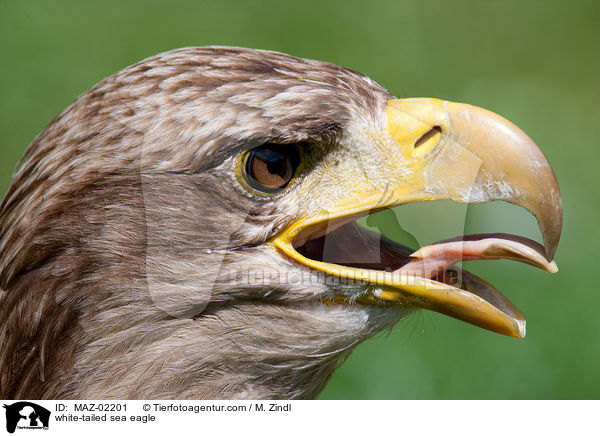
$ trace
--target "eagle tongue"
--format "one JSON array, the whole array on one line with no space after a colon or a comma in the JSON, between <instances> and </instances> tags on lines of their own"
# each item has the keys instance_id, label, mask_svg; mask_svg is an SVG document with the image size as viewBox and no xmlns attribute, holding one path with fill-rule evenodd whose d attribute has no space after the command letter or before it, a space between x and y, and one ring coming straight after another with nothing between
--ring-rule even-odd
<instances>
[{"instance_id":1,"label":"eagle tongue","mask_svg":"<svg viewBox=\"0 0 600 436\"><path fill-rule=\"evenodd\" d=\"M545 256L544 246L530 239L514 235L499 233L493 234L480 234L464 236L438 242L434 244L425 246L411 254L415 259L395 271L404 274L409 274L430 279L460 261L475 260L508 259L529 264L553 273L559 271L554 261L548 261Z\"/></svg>"}]
</instances>

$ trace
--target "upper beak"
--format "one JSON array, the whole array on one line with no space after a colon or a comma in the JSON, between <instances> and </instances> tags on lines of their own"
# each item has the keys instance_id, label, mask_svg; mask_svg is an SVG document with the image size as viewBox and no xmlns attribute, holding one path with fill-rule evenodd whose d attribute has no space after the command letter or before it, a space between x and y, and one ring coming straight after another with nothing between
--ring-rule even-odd
<instances>
[{"instance_id":1,"label":"upper beak","mask_svg":"<svg viewBox=\"0 0 600 436\"><path fill-rule=\"evenodd\" d=\"M418 126L423 130L437 126L441 130L438 144L434 147L435 156L426 168L427 191L442 198L465 202L487 202L495 200L503 200L524 207L537 218L543 237L547 260L553 259L560 237L562 225L562 204L559 186L551 166L539 148L525 133L511 122L492 112L472 105L429 99L408 99L388 102L388 127L402 143L406 137L401 133L407 123Z\"/></svg>"},{"instance_id":2,"label":"upper beak","mask_svg":"<svg viewBox=\"0 0 600 436\"><path fill-rule=\"evenodd\" d=\"M334 275L366 282L379 289L371 296L373 301L384 301L397 304L409 304L440 312L506 335L521 337L525 335L525 320L520 311L490 285L482 280L467 274L463 289L425 278L380 271L372 271L309 259L295 250L307 240L327 232L326 227L332 228L367 211L415 201L446 199L463 202L483 202L502 200L524 207L536 217L543 236L545 257L551 262L557 247L562 227L562 203L557 180L546 158L530 138L511 122L487 110L465 104L423 98L388 101L386 114L387 130L383 135L388 139L378 141L378 147L385 148L386 164L395 168L394 175L387 181L392 193L374 193L372 187L354 190L351 200L341 200L322 213L300 219L275 238L274 244L288 256L309 267ZM536 259L537 264L550 271L555 271L555 264ZM364 180L355 183L369 184Z\"/></svg>"}]
</instances>

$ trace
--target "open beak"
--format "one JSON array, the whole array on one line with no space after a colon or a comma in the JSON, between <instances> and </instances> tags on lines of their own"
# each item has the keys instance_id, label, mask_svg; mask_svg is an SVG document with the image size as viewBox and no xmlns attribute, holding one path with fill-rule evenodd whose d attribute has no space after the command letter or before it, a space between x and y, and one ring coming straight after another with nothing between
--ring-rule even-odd
<instances>
[{"instance_id":1,"label":"open beak","mask_svg":"<svg viewBox=\"0 0 600 436\"><path fill-rule=\"evenodd\" d=\"M286 255L308 267L348 281L364 282L367 292L356 301L362 304L402 304L436 311L502 334L517 337L525 336L525 319L516 307L490 284L472 274L453 266L462 260L487 259L510 259L530 264L551 272L558 271L553 259L559 241L562 225L562 203L557 180L546 158L530 138L512 123L493 113L470 105L424 98L389 101L386 110L387 130L378 141L378 152L385 153L385 162L395 170L384 191L377 192L364 180L353 192L351 199L342 200L321 213L299 219L276 237L272 243ZM544 240L544 246L525 238L503 234L471 235L441 242L413 251L387 240L372 245L373 236L353 225L355 219L370 212L411 202L448 199L460 202L484 202L502 200L524 207L536 217ZM361 251L375 250L382 260L376 265L367 265L358 260ZM336 255L324 256L322 247L327 236L338 247ZM343 250L356 257L355 261L336 261Z\"/></svg>"}]
</instances>

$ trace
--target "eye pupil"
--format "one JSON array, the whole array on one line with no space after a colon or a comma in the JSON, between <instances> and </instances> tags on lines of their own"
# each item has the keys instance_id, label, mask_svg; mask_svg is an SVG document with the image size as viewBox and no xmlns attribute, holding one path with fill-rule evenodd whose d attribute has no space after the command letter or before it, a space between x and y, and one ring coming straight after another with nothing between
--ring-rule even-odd
<instances>
[{"instance_id":1,"label":"eye pupil","mask_svg":"<svg viewBox=\"0 0 600 436\"><path fill-rule=\"evenodd\" d=\"M299 157L297 148L293 145L266 144L250 151L246 165L246 174L249 184L254 188L263 192L271 193L279 191L287 186L294 176L299 163Z\"/></svg>"}]
</instances>

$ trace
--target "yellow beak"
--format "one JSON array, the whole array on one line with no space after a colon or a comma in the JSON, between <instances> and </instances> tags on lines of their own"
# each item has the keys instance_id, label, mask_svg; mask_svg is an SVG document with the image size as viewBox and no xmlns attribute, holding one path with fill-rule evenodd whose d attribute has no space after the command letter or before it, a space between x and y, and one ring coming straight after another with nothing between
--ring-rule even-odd
<instances>
[{"instance_id":1,"label":"yellow beak","mask_svg":"<svg viewBox=\"0 0 600 436\"><path fill-rule=\"evenodd\" d=\"M494 258L510 258L532 264L552 272L558 270L552 260L559 241L562 225L562 203L557 180L546 158L530 138L509 121L484 109L465 104L423 98L388 101L386 113L387 129L377 141L378 152L386 156L385 162L392 170L384 192L357 185L349 199L339 201L321 213L301 218L290 226L273 240L274 245L286 255L306 266L346 280L356 280L365 284L370 291L358 301L364 304L402 304L436 311L502 334L518 337L525 336L525 321L521 312L488 283L468 273L463 273L462 288L429 278L395 272L357 268L311 259L300 254L296 249L308 240L321 236L345 223L371 211L417 201L448 199L461 202L484 202L502 200L524 207L536 217L544 239L544 248L520 251L495 247Z\"/></svg>"}]
</instances>

